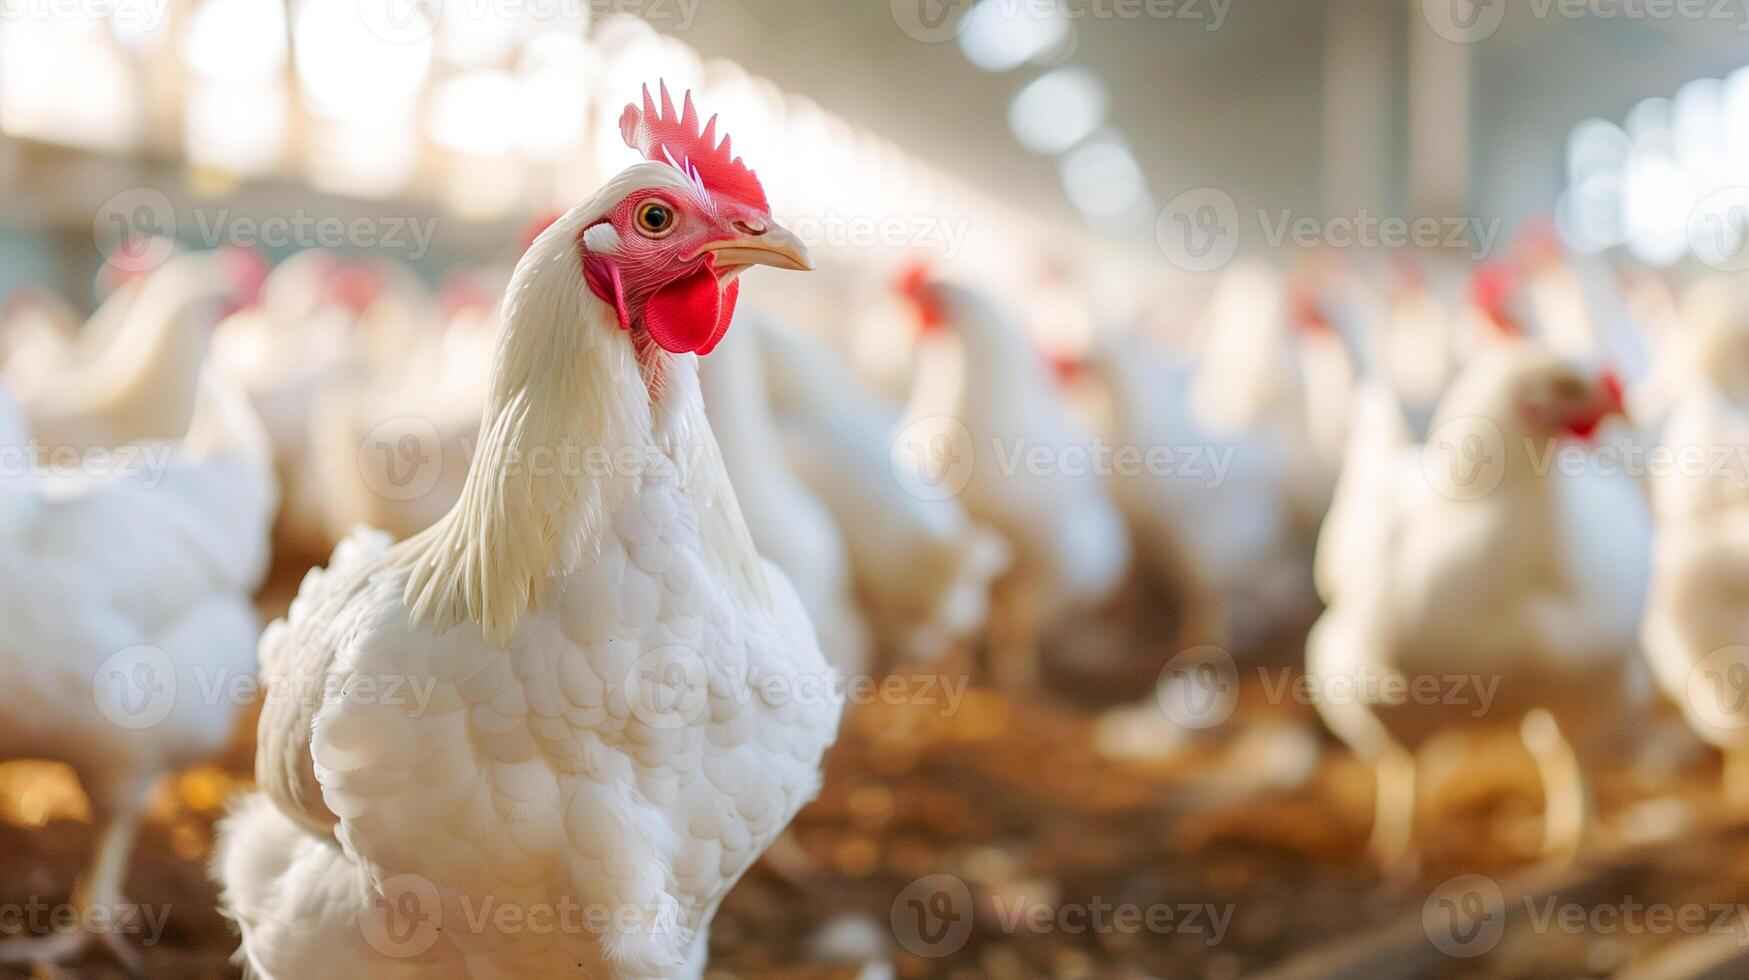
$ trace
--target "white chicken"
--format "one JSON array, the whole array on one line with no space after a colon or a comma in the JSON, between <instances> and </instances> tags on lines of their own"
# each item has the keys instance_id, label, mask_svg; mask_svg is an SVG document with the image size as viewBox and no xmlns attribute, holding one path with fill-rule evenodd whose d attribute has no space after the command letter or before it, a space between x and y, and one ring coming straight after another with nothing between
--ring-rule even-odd
<instances>
[{"instance_id":1,"label":"white chicken","mask_svg":"<svg viewBox=\"0 0 1749 980\"><path fill-rule=\"evenodd\" d=\"M1109 495L1089 437L1080 430L1056 392L1046 360L989 300L969 289L912 275L902 286L918 307L925 334L920 343L918 372L894 450L898 465L910 467L912 492L956 497L972 516L1001 531L1014 548L1014 564L996 584L990 642L992 674L999 683L1013 690L1031 686L1039 676L1039 645L1048 631L1072 612L1092 609L1112 598L1125 579L1131 563L1131 544L1121 516Z\"/></svg>"},{"instance_id":2,"label":"white chicken","mask_svg":"<svg viewBox=\"0 0 1749 980\"><path fill-rule=\"evenodd\" d=\"M908 663L933 663L961 648L983 628L989 616L991 585L1011 561L1007 545L997 532L971 520L956 500L912 494L895 477L892 451L900 410L877 397L823 344L772 324L759 331L772 406L779 414L788 461L795 472L833 513L847 547L856 588L881 647Z\"/></svg>"},{"instance_id":3,"label":"white chicken","mask_svg":"<svg viewBox=\"0 0 1749 980\"><path fill-rule=\"evenodd\" d=\"M200 371L214 323L231 308L251 300L249 283L229 249L177 254L144 277L119 318L112 337L100 351L75 356L55 370L32 377L16 396L30 423L33 435L42 445L79 450L180 436L189 426Z\"/></svg>"},{"instance_id":4,"label":"white chicken","mask_svg":"<svg viewBox=\"0 0 1749 980\"><path fill-rule=\"evenodd\" d=\"M399 353L410 324L402 303L378 304L385 282L403 284L405 271L385 260L365 264L312 248L295 254L275 266L261 290L260 302L226 319L215 332L212 359L222 374L244 390L265 425L273 445L282 491L281 509L275 531L276 551L297 555L322 555L331 545L326 502L328 491L311 462L310 413L322 393L343 380L359 376L372 353Z\"/></svg>"},{"instance_id":5,"label":"white chicken","mask_svg":"<svg viewBox=\"0 0 1749 980\"><path fill-rule=\"evenodd\" d=\"M153 443L102 457L108 472L38 479L29 461L22 415L0 389L0 451L10 461L0 477L0 533L6 543L0 563L0 604L7 683L0 686L0 740L5 757L55 759L73 768L89 798L100 841L76 902L108 913L118 905L147 792L159 774L206 760L226 747L243 706L230 694L253 675L259 626L249 598L264 576L275 492L266 437L241 396L206 377L201 383L193 423L181 448ZM86 939L100 938L137 974L141 959L117 932L68 931L40 938L0 941L0 962L57 960L75 954Z\"/></svg>"},{"instance_id":6,"label":"white chicken","mask_svg":"<svg viewBox=\"0 0 1749 980\"><path fill-rule=\"evenodd\" d=\"M700 383L706 411L721 448L730 482L734 485L756 548L789 576L816 626L828 662L848 676L867 671L871 639L868 624L854 600L848 551L835 519L817 495L791 471L766 392L760 337L767 327L763 317L745 317L734 333L727 335L709 360L700 366Z\"/></svg>"},{"instance_id":7,"label":"white chicken","mask_svg":"<svg viewBox=\"0 0 1749 980\"><path fill-rule=\"evenodd\" d=\"M1111 490L1132 530L1139 559L1180 598L1183 643L1249 649L1311 607L1306 551L1294 541L1291 455L1285 435L1268 429L1232 431L1214 428L1199 419L1191 393L1198 367L1191 362L1169 363L1145 339L1112 333L1101 336L1089 353L1087 366L1109 391L1112 445L1135 448L1140 464L1116 475Z\"/></svg>"},{"instance_id":8,"label":"white chicken","mask_svg":"<svg viewBox=\"0 0 1749 980\"><path fill-rule=\"evenodd\" d=\"M1696 345L1710 351L1703 373L1690 381L1691 394L1676 407L1665 427L1663 442L1672 464L1656 472L1653 486L1657 529L1651 592L1644 625L1644 645L1659 684L1682 711L1696 733L1725 753L1725 790L1735 805L1749 804L1749 596L1749 407L1749 330L1726 320L1699 327L1708 335Z\"/></svg>"},{"instance_id":9,"label":"white chicken","mask_svg":"<svg viewBox=\"0 0 1749 980\"><path fill-rule=\"evenodd\" d=\"M1442 401L1427 448L1413 445L1392 395L1375 385L1364 391L1346 468L1318 547L1318 582L1328 607L1308 639L1307 666L1319 712L1333 731L1376 770L1379 783L1372 849L1387 866L1401 871L1411 856L1415 750L1431 734L1452 726L1516 721L1540 768L1546 791L1544 851L1568 856L1579 846L1587 820L1586 792L1578 755L1641 703L1646 687L1635 647L1650 545L1649 517L1635 481L1600 468L1569 472L1552 454L1562 438L1589 439L1605 418L1622 412L1621 390L1611 377L1560 359L1528 341L1496 347L1466 367Z\"/></svg>"},{"instance_id":10,"label":"white chicken","mask_svg":"<svg viewBox=\"0 0 1749 980\"><path fill-rule=\"evenodd\" d=\"M359 524L383 529L397 539L408 538L438 521L461 496L486 398L492 352L497 340L498 318L487 297L501 298L504 291L470 277L452 282L445 320L440 328L411 336L391 363L361 359L354 374L342 374L316 395L310 414L310 458L303 463L321 492L328 534L334 543Z\"/></svg>"},{"instance_id":11,"label":"white chicken","mask_svg":"<svg viewBox=\"0 0 1749 980\"><path fill-rule=\"evenodd\" d=\"M754 550L701 404L694 354L708 354L728 327L742 272L751 264L808 269L807 248L773 221L758 181L686 104L678 116L664 89L659 114L646 91L642 108L627 106L621 130L645 157L548 227L519 261L507 294L479 448L461 500L435 527L397 546L369 531L343 541L330 568L309 575L287 619L271 626L260 651L268 694L259 729L258 792L225 823L214 863L250 969L263 978L694 977L703 973L710 922L722 897L818 788L820 755L834 739L841 703L794 587ZM501 930L477 914L484 907L511 907L558 923L552 930ZM598 451L621 463L602 472L587 465ZM399 678L402 697L363 689Z\"/></svg>"}]
</instances>

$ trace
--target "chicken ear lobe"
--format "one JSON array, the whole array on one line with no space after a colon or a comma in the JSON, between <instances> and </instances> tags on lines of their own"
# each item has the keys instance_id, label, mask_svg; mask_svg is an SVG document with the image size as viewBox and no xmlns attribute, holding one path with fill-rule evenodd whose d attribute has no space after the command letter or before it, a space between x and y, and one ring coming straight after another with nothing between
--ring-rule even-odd
<instances>
[{"instance_id":1,"label":"chicken ear lobe","mask_svg":"<svg viewBox=\"0 0 1749 980\"><path fill-rule=\"evenodd\" d=\"M587 255L584 260L583 267L586 284L597 297L615 308L620 329L630 331L631 319L625 300L622 281L617 265L606 259L596 255Z\"/></svg>"}]
</instances>

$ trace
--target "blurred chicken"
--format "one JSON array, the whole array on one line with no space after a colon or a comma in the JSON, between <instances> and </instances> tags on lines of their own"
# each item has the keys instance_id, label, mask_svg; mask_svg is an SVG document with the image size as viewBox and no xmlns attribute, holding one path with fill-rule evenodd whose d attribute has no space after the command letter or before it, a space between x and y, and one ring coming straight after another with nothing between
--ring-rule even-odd
<instances>
[{"instance_id":1,"label":"blurred chicken","mask_svg":"<svg viewBox=\"0 0 1749 980\"><path fill-rule=\"evenodd\" d=\"M59 368L36 377L16 396L30 423L33 436L41 445L79 450L180 436L189 427L198 376L214 323L232 309L252 301L255 282L248 273L249 260L236 249L177 254L146 275L115 328L113 337L99 352L73 356Z\"/></svg>"},{"instance_id":2,"label":"blurred chicken","mask_svg":"<svg viewBox=\"0 0 1749 980\"><path fill-rule=\"evenodd\" d=\"M768 328L761 317L743 314L742 320L700 367L700 382L705 408L723 453L725 467L758 551L789 575L811 616L829 663L848 676L860 675L867 669L870 650L870 629L854 599L848 550L833 516L816 494L791 471L767 397L760 336Z\"/></svg>"},{"instance_id":3,"label":"blurred chicken","mask_svg":"<svg viewBox=\"0 0 1749 980\"><path fill-rule=\"evenodd\" d=\"M1010 562L1007 545L995 531L972 521L952 498L932 499L909 492L894 476L893 448L900 411L869 392L831 350L790 330L768 324L758 331L771 400L779 418L789 466L832 512L846 544L856 590L881 645L905 662L932 663L962 646L982 630L988 618L991 585Z\"/></svg>"},{"instance_id":4,"label":"blurred chicken","mask_svg":"<svg viewBox=\"0 0 1749 980\"><path fill-rule=\"evenodd\" d=\"M100 843L73 902L80 907L113 911L119 902L146 795L158 775L206 759L226 747L243 706L228 693L253 673L259 627L249 598L264 576L275 492L266 437L241 396L206 376L200 383L192 425L182 445L145 444L134 454L107 453L113 472L39 481L29 467L9 467L0 477L0 531L7 543L0 564L0 615L7 639L0 646L8 682L0 686L0 744L6 757L56 759L73 767L88 796ZM44 937L0 941L0 962L62 959L75 955L84 941L99 937L138 975L141 960L118 931L72 930ZM23 418L0 390L0 446L11 459L27 459Z\"/></svg>"},{"instance_id":5,"label":"blurred chicken","mask_svg":"<svg viewBox=\"0 0 1749 980\"><path fill-rule=\"evenodd\" d=\"M0 313L0 377L15 386L19 379L42 375L59 369L71 362L82 322L76 311L61 297L46 289L24 289L8 297Z\"/></svg>"},{"instance_id":6,"label":"blurred chicken","mask_svg":"<svg viewBox=\"0 0 1749 980\"><path fill-rule=\"evenodd\" d=\"M1091 350L1088 366L1109 391L1112 426L1107 438L1117 447L1133 447L1166 463L1116 476L1111 490L1134 534L1138 558L1182 600L1182 644L1250 648L1296 612L1305 612L1310 591L1306 554L1293 543L1290 456L1285 438L1268 431L1219 432L1200 420L1191 394L1197 367L1191 363L1170 364L1146 340L1114 334L1104 335Z\"/></svg>"},{"instance_id":7,"label":"blurred chicken","mask_svg":"<svg viewBox=\"0 0 1749 980\"><path fill-rule=\"evenodd\" d=\"M1046 361L1005 315L983 296L961 286L927 280L918 272L901 285L916 305L925 336L920 341L918 373L894 453L897 466L906 468L909 485L918 492L958 497L970 514L1000 530L1014 548L1015 563L997 584L990 640L992 674L1000 684L1016 690L1036 682L1041 640L1069 613L1093 609L1112 598L1125 579L1131 560L1130 539L1091 453L1090 438L1079 430L1058 396Z\"/></svg>"},{"instance_id":8,"label":"blurred chicken","mask_svg":"<svg viewBox=\"0 0 1749 980\"><path fill-rule=\"evenodd\" d=\"M1694 346L1708 352L1689 381L1691 393L1670 416L1662 437L1674 464L1655 473L1654 497L1657 531L1651 594L1644 627L1645 647L1657 679L1700 736L1726 753L1726 792L1737 806L1749 806L1749 331L1733 320L1720 319L1698 326Z\"/></svg>"},{"instance_id":9,"label":"blurred chicken","mask_svg":"<svg viewBox=\"0 0 1749 980\"><path fill-rule=\"evenodd\" d=\"M410 336L396 360L381 363L361 358L355 373L340 376L316 396L310 418L311 458L304 463L321 489L328 538L336 544L356 525L376 527L401 540L428 528L446 513L461 495L485 402L492 354L499 326L495 305L504 291L481 270L452 275L443 292L441 327Z\"/></svg>"},{"instance_id":10,"label":"blurred chicken","mask_svg":"<svg viewBox=\"0 0 1749 980\"><path fill-rule=\"evenodd\" d=\"M1549 455L1562 440L1589 440L1606 418L1622 411L1620 386L1612 377L1566 362L1527 341L1488 351L1464 369L1442 402L1428 448L1413 445L1392 395L1375 384L1364 392L1342 481L1318 546L1319 587L1329 605L1308 639L1307 664L1320 713L1333 731L1378 772L1378 795L1372 849L1388 867L1402 869L1410 859L1414 808L1414 751L1432 734L1450 726L1517 721L1542 774L1546 792L1544 851L1568 856L1579 846L1587 821L1587 797L1578 754L1595 750L1603 732L1618 731L1642 700L1645 685L1635 647L1649 554L1649 520L1638 486L1626 476L1562 471ZM1425 690L1430 678L1441 693L1436 699L1392 697L1390 691ZM1467 685L1461 698L1449 697L1455 678Z\"/></svg>"},{"instance_id":11,"label":"blurred chicken","mask_svg":"<svg viewBox=\"0 0 1749 980\"><path fill-rule=\"evenodd\" d=\"M422 299L410 273L388 259L350 260L323 250L311 249L292 255L276 265L262 287L260 302L227 319L216 332L212 354L219 371L243 389L269 432L283 493L275 533L276 551L307 557L325 554L332 544L323 478L312 465L311 412L322 393L344 380L360 377L371 363L394 364L409 345Z\"/></svg>"}]
</instances>

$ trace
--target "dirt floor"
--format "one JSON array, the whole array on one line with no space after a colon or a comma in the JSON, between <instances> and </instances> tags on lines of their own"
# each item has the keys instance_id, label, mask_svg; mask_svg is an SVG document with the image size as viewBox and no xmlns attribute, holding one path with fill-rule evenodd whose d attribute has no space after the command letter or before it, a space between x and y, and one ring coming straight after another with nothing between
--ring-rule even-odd
<instances>
[{"instance_id":1,"label":"dirt floor","mask_svg":"<svg viewBox=\"0 0 1749 980\"><path fill-rule=\"evenodd\" d=\"M1271 705L1256 681L1246 681L1233 719L1205 733L1174 728L1144 684L1131 704L1088 706L1063 691L1020 702L973 685L952 705L940 679L920 674L852 709L829 761L823 794L797 818L790 843L753 870L728 898L711 932L712 978L1137 978L1338 977L1635 978L1749 977L1749 891L1749 831L1721 810L1717 762L1671 719L1655 720L1637 748L1595 779L1602 820L1585 857L1567 867L1536 866L1541 801L1534 768L1511 738L1467 735L1425 752L1418 832L1423 863L1413 880L1385 881L1363 852L1372 809L1372 775L1325 736L1303 707ZM159 942L141 947L151 978L235 978L234 939L204 872L215 822L249 777L247 732L230 759L163 781L127 885L130 899L169 913ZM0 765L0 904L65 901L93 840L80 793L65 769L30 762ZM70 964L16 968L0 976L123 978L121 966L99 951Z\"/></svg>"}]
</instances>

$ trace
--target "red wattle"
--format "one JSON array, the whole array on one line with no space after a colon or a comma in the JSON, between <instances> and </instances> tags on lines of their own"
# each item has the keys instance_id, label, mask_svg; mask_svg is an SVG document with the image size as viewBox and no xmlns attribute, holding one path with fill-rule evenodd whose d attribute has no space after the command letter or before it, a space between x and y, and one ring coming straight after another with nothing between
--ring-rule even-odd
<instances>
[{"instance_id":1,"label":"red wattle","mask_svg":"<svg viewBox=\"0 0 1749 980\"><path fill-rule=\"evenodd\" d=\"M721 307L715 328L707 344L696 352L701 356L708 355L718 344L729 328L738 298L739 280L735 279L723 290Z\"/></svg>"},{"instance_id":2,"label":"red wattle","mask_svg":"<svg viewBox=\"0 0 1749 980\"><path fill-rule=\"evenodd\" d=\"M657 290L646 300L643 312L644 325L651 338L669 353L708 352L726 327L729 312L724 311L723 292L714 269L714 257L707 255L695 270L668 283Z\"/></svg>"}]
</instances>

